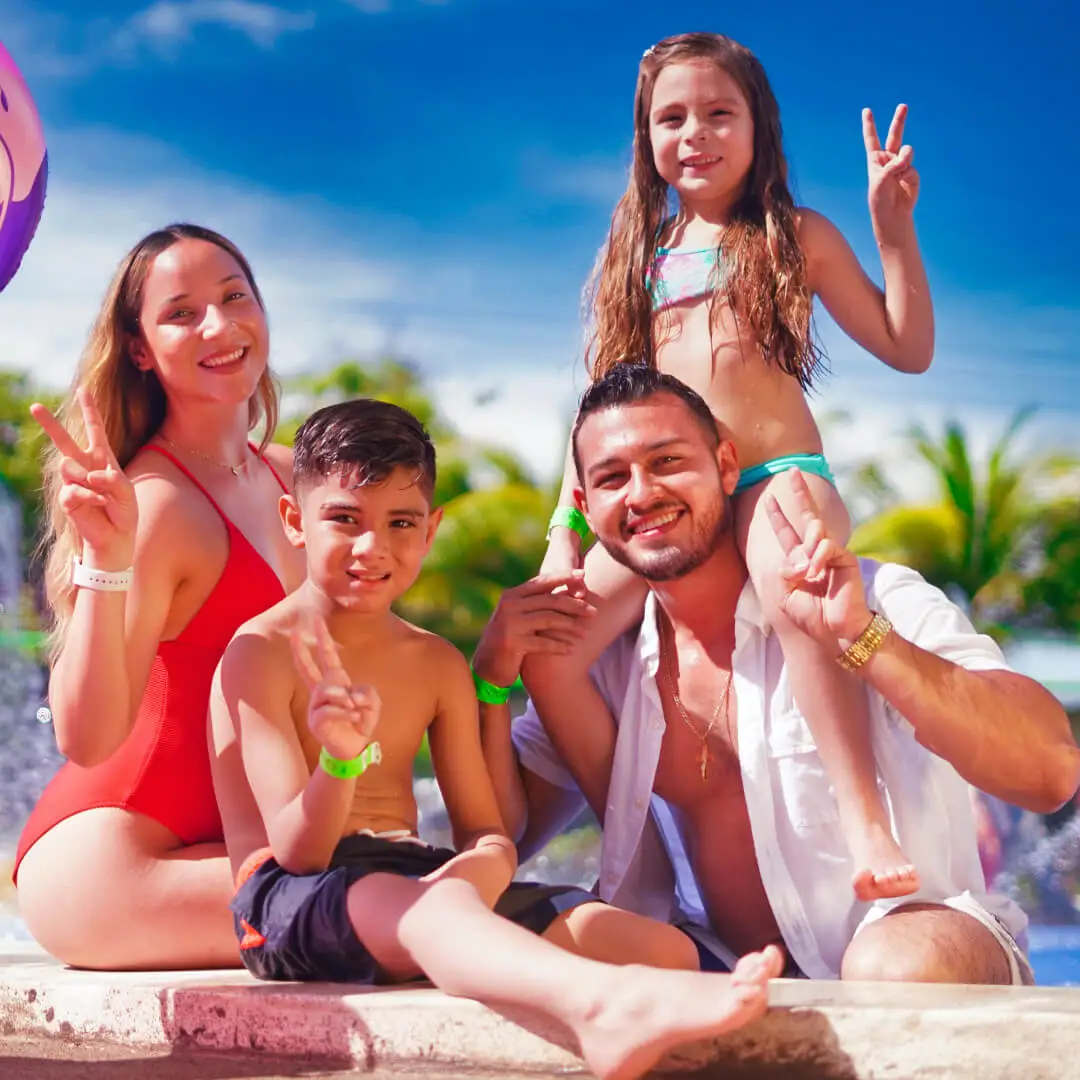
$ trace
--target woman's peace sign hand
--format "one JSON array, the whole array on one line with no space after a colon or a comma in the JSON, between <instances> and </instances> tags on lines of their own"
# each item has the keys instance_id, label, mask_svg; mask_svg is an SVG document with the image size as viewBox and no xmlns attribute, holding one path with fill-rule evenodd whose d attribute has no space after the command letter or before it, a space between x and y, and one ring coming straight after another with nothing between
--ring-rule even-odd
<instances>
[{"instance_id":1,"label":"woman's peace sign hand","mask_svg":"<svg viewBox=\"0 0 1080 1080\"><path fill-rule=\"evenodd\" d=\"M864 109L862 115L864 144L866 149L869 180L869 204L872 221L878 242L885 245L894 246L903 242L919 192L919 175L912 166L913 147L903 144L903 132L907 114L907 106L902 104L896 108L883 148L880 142L871 109Z\"/></svg>"},{"instance_id":2,"label":"woman's peace sign hand","mask_svg":"<svg viewBox=\"0 0 1080 1080\"><path fill-rule=\"evenodd\" d=\"M92 553L92 565L98 570L122 570L130 566L133 560L138 513L133 485L120 466L109 444L103 421L92 397L85 388L81 387L76 392L86 431L87 447L80 447L56 417L43 405L36 403L30 406L30 413L43 429L61 455L59 505L77 530L86 554Z\"/></svg>"},{"instance_id":3,"label":"woman's peace sign hand","mask_svg":"<svg viewBox=\"0 0 1080 1080\"><path fill-rule=\"evenodd\" d=\"M290 638L295 664L309 691L308 724L310 732L322 747L335 758L350 760L362 753L372 740L381 713L381 701L374 687L353 685L341 660L337 646L324 620L312 615L294 630Z\"/></svg>"}]
</instances>

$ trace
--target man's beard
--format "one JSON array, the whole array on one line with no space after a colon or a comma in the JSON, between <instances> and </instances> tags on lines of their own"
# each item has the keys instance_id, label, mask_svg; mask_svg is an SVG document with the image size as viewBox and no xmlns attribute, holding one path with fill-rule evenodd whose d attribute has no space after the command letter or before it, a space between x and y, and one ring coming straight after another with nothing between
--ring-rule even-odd
<instances>
[{"instance_id":1,"label":"man's beard","mask_svg":"<svg viewBox=\"0 0 1080 1080\"><path fill-rule=\"evenodd\" d=\"M684 546L673 545L651 551L635 550L632 555L628 544L603 545L614 559L648 582L661 582L675 580L689 574L707 561L718 548L731 527L730 498L722 491L713 505L703 514L696 518L689 543Z\"/></svg>"}]
</instances>

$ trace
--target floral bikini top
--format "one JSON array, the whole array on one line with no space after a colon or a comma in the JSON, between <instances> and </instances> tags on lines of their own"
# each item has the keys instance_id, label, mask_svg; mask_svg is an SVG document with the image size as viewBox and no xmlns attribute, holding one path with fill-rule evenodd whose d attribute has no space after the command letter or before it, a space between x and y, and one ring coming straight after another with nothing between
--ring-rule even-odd
<instances>
[{"instance_id":1,"label":"floral bikini top","mask_svg":"<svg viewBox=\"0 0 1080 1080\"><path fill-rule=\"evenodd\" d=\"M681 302L709 295L721 285L723 280L723 266L718 264L718 248L672 248L658 247L654 259L646 277L646 286L651 296L653 311L658 312Z\"/></svg>"}]
</instances>

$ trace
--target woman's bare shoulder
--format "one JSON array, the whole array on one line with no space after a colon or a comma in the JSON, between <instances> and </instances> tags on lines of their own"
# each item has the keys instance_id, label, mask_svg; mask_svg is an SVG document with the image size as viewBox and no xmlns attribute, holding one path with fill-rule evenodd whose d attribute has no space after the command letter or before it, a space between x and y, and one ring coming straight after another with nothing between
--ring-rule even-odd
<instances>
[{"instance_id":1,"label":"woman's bare shoulder","mask_svg":"<svg viewBox=\"0 0 1080 1080\"><path fill-rule=\"evenodd\" d=\"M265 457L286 487L291 492L293 488L293 453L292 448L279 443L270 443L263 452Z\"/></svg>"}]
</instances>

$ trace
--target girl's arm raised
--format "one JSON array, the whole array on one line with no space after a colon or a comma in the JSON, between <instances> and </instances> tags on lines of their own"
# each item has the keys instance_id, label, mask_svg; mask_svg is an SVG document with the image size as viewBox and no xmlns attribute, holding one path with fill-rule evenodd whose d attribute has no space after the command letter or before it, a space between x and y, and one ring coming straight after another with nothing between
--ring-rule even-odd
<instances>
[{"instance_id":1,"label":"girl's arm raised","mask_svg":"<svg viewBox=\"0 0 1080 1080\"><path fill-rule=\"evenodd\" d=\"M563 575L582 568L584 560L582 551L583 537L566 524L552 524L549 530L548 548L539 571L541 575ZM572 443L568 440L564 466L564 472L556 507L562 509L575 508L574 490L579 485L572 450Z\"/></svg>"},{"instance_id":2,"label":"girl's arm raised","mask_svg":"<svg viewBox=\"0 0 1080 1080\"><path fill-rule=\"evenodd\" d=\"M808 286L821 300L835 321L852 339L894 369L909 373L921 373L929 368L934 348L934 320L929 288L914 229L913 212L919 189L919 176L911 165L913 148L901 144L907 108L901 104L897 109L883 150L869 109L863 112L863 127L869 175L869 203L872 223L882 263L884 292L869 278L841 233L824 217L806 209L800 211L799 235L806 261Z\"/></svg>"}]
</instances>

